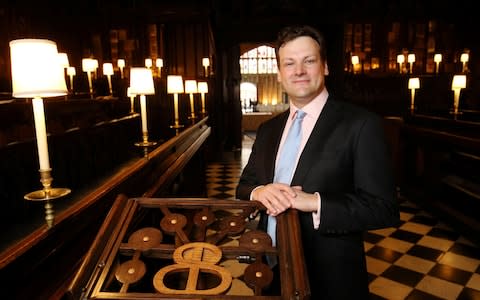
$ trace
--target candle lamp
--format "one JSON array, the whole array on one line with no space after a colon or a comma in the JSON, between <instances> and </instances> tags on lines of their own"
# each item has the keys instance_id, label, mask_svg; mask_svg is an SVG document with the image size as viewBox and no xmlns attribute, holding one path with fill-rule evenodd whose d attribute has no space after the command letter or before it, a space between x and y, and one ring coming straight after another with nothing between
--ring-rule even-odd
<instances>
[{"instance_id":1,"label":"candle lamp","mask_svg":"<svg viewBox=\"0 0 480 300\"><path fill-rule=\"evenodd\" d=\"M399 72L401 75L402 71L403 64L405 61L405 56L403 54L399 54L398 56L397 54L397 62L399 65Z\"/></svg>"},{"instance_id":2,"label":"candle lamp","mask_svg":"<svg viewBox=\"0 0 480 300\"><path fill-rule=\"evenodd\" d=\"M185 83L185 93L187 93L189 94L190 104L190 111L191 111L189 119L194 120L196 117L194 109L194 93L198 93L197 84L196 80L186 80Z\"/></svg>"},{"instance_id":3,"label":"candle lamp","mask_svg":"<svg viewBox=\"0 0 480 300\"><path fill-rule=\"evenodd\" d=\"M442 54L438 53L437 52L434 56L434 61L436 65L436 66L435 70L436 74L440 74L439 73L440 62L442 61Z\"/></svg>"},{"instance_id":4,"label":"candle lamp","mask_svg":"<svg viewBox=\"0 0 480 300\"><path fill-rule=\"evenodd\" d=\"M408 54L407 59L407 60L409 64L409 71L411 75L413 72L413 65L416 59L415 56L415 54L411 53L413 54Z\"/></svg>"},{"instance_id":5,"label":"candle lamp","mask_svg":"<svg viewBox=\"0 0 480 300\"><path fill-rule=\"evenodd\" d=\"M67 90L63 68L58 59L58 53L56 43L52 41L43 39L21 39L14 40L9 43L11 54L12 90L13 98L33 98L32 103L39 164L40 181L44 189L25 194L24 199L32 201L41 201L45 202L45 220L49 228L53 226L55 217L53 207L52 200L68 195L72 191L67 188L53 188L50 163L49 159L47 137L43 99L42 97L52 97L66 95Z\"/></svg>"},{"instance_id":6,"label":"candle lamp","mask_svg":"<svg viewBox=\"0 0 480 300\"><path fill-rule=\"evenodd\" d=\"M178 102L178 94L180 93L184 93L184 89L182 76L178 75L168 75L167 78L167 93L169 94L173 94L174 96L174 124L169 127L177 129L184 127L182 126L179 121Z\"/></svg>"},{"instance_id":7,"label":"candle lamp","mask_svg":"<svg viewBox=\"0 0 480 300\"><path fill-rule=\"evenodd\" d=\"M93 99L93 93L92 76L92 72L96 71L95 70L95 60L90 58L83 58L82 61L82 70L87 73L88 82L89 86L89 92L92 99Z\"/></svg>"},{"instance_id":8,"label":"candle lamp","mask_svg":"<svg viewBox=\"0 0 480 300\"><path fill-rule=\"evenodd\" d=\"M454 75L452 82L452 89L454 93L453 112L454 115L462 114L459 110L459 104L461 88L462 89L466 87L466 75Z\"/></svg>"},{"instance_id":9,"label":"candle lamp","mask_svg":"<svg viewBox=\"0 0 480 300\"><path fill-rule=\"evenodd\" d=\"M158 69L158 77L161 78L161 73L163 65L163 59L159 58L157 58L156 61L156 65Z\"/></svg>"},{"instance_id":10,"label":"candle lamp","mask_svg":"<svg viewBox=\"0 0 480 300\"><path fill-rule=\"evenodd\" d=\"M145 67L149 69L151 69L153 64L153 62L151 58L146 58L145 61Z\"/></svg>"},{"instance_id":11,"label":"candle lamp","mask_svg":"<svg viewBox=\"0 0 480 300\"><path fill-rule=\"evenodd\" d=\"M358 55L355 55L351 57L351 62L353 66L353 72L354 74L358 72L359 62L360 64L359 57Z\"/></svg>"},{"instance_id":12,"label":"candle lamp","mask_svg":"<svg viewBox=\"0 0 480 300\"><path fill-rule=\"evenodd\" d=\"M74 92L73 77L74 76L76 75L76 68L72 66L67 68L67 75L69 76L70 86L70 92L72 93Z\"/></svg>"},{"instance_id":13,"label":"candle lamp","mask_svg":"<svg viewBox=\"0 0 480 300\"><path fill-rule=\"evenodd\" d=\"M134 106L134 102L136 95L130 90L132 90L131 87L128 87L127 90L127 95L130 99L130 112L131 114L135 113Z\"/></svg>"},{"instance_id":14,"label":"candle lamp","mask_svg":"<svg viewBox=\"0 0 480 300\"><path fill-rule=\"evenodd\" d=\"M125 78L124 77L123 70L125 66L125 59L118 59L117 61L117 65L120 70L121 75L121 79Z\"/></svg>"},{"instance_id":15,"label":"candle lamp","mask_svg":"<svg viewBox=\"0 0 480 300\"><path fill-rule=\"evenodd\" d=\"M108 77L107 78L108 82L109 90L110 95L113 95L112 86L111 76L114 74L113 68L113 64L111 63L104 63L103 66L103 74Z\"/></svg>"},{"instance_id":16,"label":"candle lamp","mask_svg":"<svg viewBox=\"0 0 480 300\"><path fill-rule=\"evenodd\" d=\"M205 70L205 77L208 77L208 68L210 65L210 61L208 57L204 57L202 60L202 64Z\"/></svg>"},{"instance_id":17,"label":"candle lamp","mask_svg":"<svg viewBox=\"0 0 480 300\"><path fill-rule=\"evenodd\" d=\"M147 118L146 99L146 95L151 95L155 94L153 78L151 70L145 67L132 67L130 70L130 93L137 95L140 95L140 104L142 127L142 142L135 143L136 146L144 147L145 151L147 151L147 147L150 147L156 145L156 142L148 141L148 129Z\"/></svg>"},{"instance_id":18,"label":"candle lamp","mask_svg":"<svg viewBox=\"0 0 480 300\"><path fill-rule=\"evenodd\" d=\"M415 108L415 90L420 88L420 81L418 77L416 78L410 78L408 82L408 89L412 90L411 91L411 97L410 110L413 115Z\"/></svg>"},{"instance_id":19,"label":"candle lamp","mask_svg":"<svg viewBox=\"0 0 480 300\"><path fill-rule=\"evenodd\" d=\"M208 93L208 83L206 82L198 82L198 91L201 95L201 103L202 107L201 112L204 116L207 112L206 113L205 99L205 94Z\"/></svg>"},{"instance_id":20,"label":"candle lamp","mask_svg":"<svg viewBox=\"0 0 480 300\"><path fill-rule=\"evenodd\" d=\"M460 57L460 61L462 62L462 73L465 73L467 70L467 63L469 60L469 54L467 53L462 53Z\"/></svg>"}]
</instances>

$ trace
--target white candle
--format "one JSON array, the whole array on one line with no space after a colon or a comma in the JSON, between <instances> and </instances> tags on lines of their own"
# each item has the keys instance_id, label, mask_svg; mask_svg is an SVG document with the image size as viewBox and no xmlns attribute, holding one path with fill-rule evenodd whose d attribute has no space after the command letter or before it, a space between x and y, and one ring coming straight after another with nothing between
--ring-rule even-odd
<instances>
[{"instance_id":1,"label":"white candle","mask_svg":"<svg viewBox=\"0 0 480 300\"><path fill-rule=\"evenodd\" d=\"M203 93L201 93L202 109L202 113L205 113L205 94Z\"/></svg>"},{"instance_id":2,"label":"white candle","mask_svg":"<svg viewBox=\"0 0 480 300\"><path fill-rule=\"evenodd\" d=\"M44 107L42 98L37 97L33 99L32 98L32 102L34 118L35 127L37 144L40 170L50 170L49 158L47 140L46 124L45 123Z\"/></svg>"},{"instance_id":3,"label":"white candle","mask_svg":"<svg viewBox=\"0 0 480 300\"><path fill-rule=\"evenodd\" d=\"M190 103L191 115L193 118L194 114L194 97L192 93L190 93Z\"/></svg>"},{"instance_id":4,"label":"white candle","mask_svg":"<svg viewBox=\"0 0 480 300\"><path fill-rule=\"evenodd\" d=\"M177 126L179 121L178 104L178 94L175 93L174 96L174 106L175 122Z\"/></svg>"},{"instance_id":5,"label":"white candle","mask_svg":"<svg viewBox=\"0 0 480 300\"><path fill-rule=\"evenodd\" d=\"M146 101L146 96L144 95L140 95L140 104L141 112L142 128L142 132L148 132L147 125L147 120Z\"/></svg>"}]
</instances>

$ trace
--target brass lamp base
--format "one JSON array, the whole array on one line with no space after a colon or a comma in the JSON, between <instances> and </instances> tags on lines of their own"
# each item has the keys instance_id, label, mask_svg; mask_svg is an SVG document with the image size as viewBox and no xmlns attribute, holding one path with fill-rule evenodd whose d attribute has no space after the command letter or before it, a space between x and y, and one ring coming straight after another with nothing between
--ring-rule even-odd
<instances>
[{"instance_id":1,"label":"brass lamp base","mask_svg":"<svg viewBox=\"0 0 480 300\"><path fill-rule=\"evenodd\" d=\"M71 193L71 190L67 188L52 188L51 185L52 180L51 173L51 169L46 170L40 170L40 180L44 188L27 194L23 198L30 201L45 201L45 219L48 226L50 229L53 225L55 216L54 213L53 205L50 200L52 200L63 197Z\"/></svg>"},{"instance_id":2,"label":"brass lamp base","mask_svg":"<svg viewBox=\"0 0 480 300\"><path fill-rule=\"evenodd\" d=\"M175 125L170 125L170 128L177 129L185 127L183 126L185 125L177 124L173 124Z\"/></svg>"},{"instance_id":3,"label":"brass lamp base","mask_svg":"<svg viewBox=\"0 0 480 300\"><path fill-rule=\"evenodd\" d=\"M32 192L29 193L24 196L24 199L32 201L41 201L52 200L63 197L71 193L71 190L67 188L50 188L48 192L45 190L39 190Z\"/></svg>"},{"instance_id":4,"label":"brass lamp base","mask_svg":"<svg viewBox=\"0 0 480 300\"><path fill-rule=\"evenodd\" d=\"M143 141L141 142L137 142L136 141L135 146L142 147L152 147L156 145L158 143L151 141Z\"/></svg>"}]
</instances>

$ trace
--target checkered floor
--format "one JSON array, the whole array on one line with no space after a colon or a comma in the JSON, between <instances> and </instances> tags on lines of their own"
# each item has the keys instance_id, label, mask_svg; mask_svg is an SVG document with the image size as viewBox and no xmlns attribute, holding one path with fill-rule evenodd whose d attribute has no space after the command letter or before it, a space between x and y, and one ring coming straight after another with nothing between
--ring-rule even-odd
<instances>
[{"instance_id":1,"label":"checkered floor","mask_svg":"<svg viewBox=\"0 0 480 300\"><path fill-rule=\"evenodd\" d=\"M370 276L370 290L372 300L383 299L397 299L422 300L439 299L480 300L480 245L473 243L462 236L452 228L432 214L422 209L407 199L400 199L401 223L398 227L372 231L365 233L365 246L368 272ZM247 162L254 137L245 134L242 153L226 153L216 162L209 164L207 168L207 188L209 197L222 199L233 199L236 185L242 169Z\"/></svg>"}]
</instances>

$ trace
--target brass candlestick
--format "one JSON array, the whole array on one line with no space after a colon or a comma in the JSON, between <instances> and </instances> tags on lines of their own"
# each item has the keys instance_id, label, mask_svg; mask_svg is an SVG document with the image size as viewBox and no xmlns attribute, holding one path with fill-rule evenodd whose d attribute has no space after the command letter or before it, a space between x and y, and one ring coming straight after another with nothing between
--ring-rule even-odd
<instances>
[{"instance_id":1,"label":"brass candlestick","mask_svg":"<svg viewBox=\"0 0 480 300\"><path fill-rule=\"evenodd\" d=\"M136 142L134 146L143 147L144 152L144 156L147 157L148 155L148 148L151 147L155 146L157 143L152 141L148 141L148 132L143 132L142 137L144 139L140 142Z\"/></svg>"},{"instance_id":2,"label":"brass candlestick","mask_svg":"<svg viewBox=\"0 0 480 300\"><path fill-rule=\"evenodd\" d=\"M24 199L32 201L45 201L45 219L48 226L50 229L53 225L55 216L54 214L53 203L50 201L67 195L72 191L67 188L52 188L51 185L53 179L51 176L51 169L46 170L39 170L40 176L40 181L43 185L43 189L32 192L25 195Z\"/></svg>"}]
</instances>

